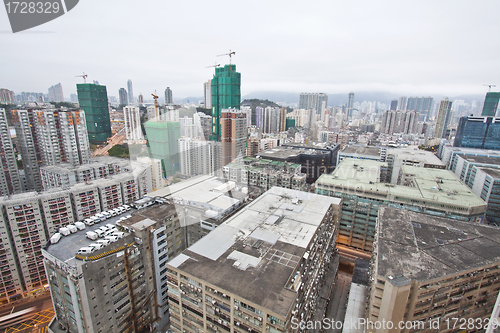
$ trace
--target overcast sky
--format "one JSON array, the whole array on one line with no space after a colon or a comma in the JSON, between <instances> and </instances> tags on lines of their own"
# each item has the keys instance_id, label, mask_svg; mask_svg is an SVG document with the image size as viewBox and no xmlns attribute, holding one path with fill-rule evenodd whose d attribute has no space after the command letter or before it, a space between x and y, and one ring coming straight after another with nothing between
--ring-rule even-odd
<instances>
[{"instance_id":1,"label":"overcast sky","mask_svg":"<svg viewBox=\"0 0 500 333\"><path fill-rule=\"evenodd\" d=\"M168 85L173 91L174 99L192 96L203 96L203 83L212 77L214 68L205 68L216 63L229 63L228 57L216 57L231 50L236 52L233 60L242 76L241 95L257 91L348 93L352 91L381 91L411 95L438 94L453 96L464 94L485 94L489 89L482 84L497 84L495 91L500 91L500 1L435 1L381 1L334 0L326 1L259 1L221 1L81 0L75 8L63 16L25 32L12 34L5 10L0 9L0 88L21 91L47 92L49 86L62 82L65 98L76 91L76 85L83 80L74 76L86 72L89 78L107 86L109 96L118 96L118 89L126 86L127 80L132 79L135 97L142 93L147 99L154 90L161 96Z\"/></svg>"}]
</instances>

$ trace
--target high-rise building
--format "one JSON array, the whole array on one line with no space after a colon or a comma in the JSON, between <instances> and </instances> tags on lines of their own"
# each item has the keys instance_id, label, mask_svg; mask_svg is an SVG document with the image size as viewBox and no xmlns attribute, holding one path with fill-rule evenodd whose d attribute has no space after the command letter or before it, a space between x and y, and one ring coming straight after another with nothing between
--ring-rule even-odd
<instances>
[{"instance_id":1,"label":"high-rise building","mask_svg":"<svg viewBox=\"0 0 500 333\"><path fill-rule=\"evenodd\" d=\"M0 196L4 196L22 192L22 187L17 166L15 153L11 138L5 109L0 108L0 185Z\"/></svg>"},{"instance_id":2,"label":"high-rise building","mask_svg":"<svg viewBox=\"0 0 500 333\"><path fill-rule=\"evenodd\" d=\"M278 107L271 107L269 106L264 109L263 121L263 125L262 129L263 133L275 133L279 132L280 120L280 108Z\"/></svg>"},{"instance_id":3,"label":"high-rise building","mask_svg":"<svg viewBox=\"0 0 500 333\"><path fill-rule=\"evenodd\" d=\"M324 93L301 93L299 101L299 109L311 110L311 109L315 110L314 115L322 114L328 105L328 95Z\"/></svg>"},{"instance_id":4,"label":"high-rise building","mask_svg":"<svg viewBox=\"0 0 500 333\"><path fill-rule=\"evenodd\" d=\"M222 159L221 142L207 141L198 139L186 138L182 138L178 139L179 147L180 174L192 176L199 175L214 175L216 171L220 170Z\"/></svg>"},{"instance_id":5,"label":"high-rise building","mask_svg":"<svg viewBox=\"0 0 500 333\"><path fill-rule=\"evenodd\" d=\"M455 138L454 145L456 147L480 148L485 149L500 150L500 117L492 117L482 116L478 117L470 116L465 116L460 118Z\"/></svg>"},{"instance_id":6,"label":"high-rise building","mask_svg":"<svg viewBox=\"0 0 500 333\"><path fill-rule=\"evenodd\" d=\"M59 83L55 85L50 87L48 90L48 101L51 102L64 102L64 98L63 91L61 83Z\"/></svg>"},{"instance_id":7,"label":"high-rise building","mask_svg":"<svg viewBox=\"0 0 500 333\"><path fill-rule=\"evenodd\" d=\"M40 173L40 168L42 160L42 153L39 148L38 143L38 138L36 134L36 127L32 125L37 123L36 122L35 114L33 110L11 110L12 118L13 122L15 125L17 140L17 145L22 157L23 170L25 171L27 189L31 191L41 191L43 188Z\"/></svg>"},{"instance_id":8,"label":"high-rise building","mask_svg":"<svg viewBox=\"0 0 500 333\"><path fill-rule=\"evenodd\" d=\"M352 115L354 103L354 93L351 91L349 94L348 98L347 111L347 118L348 120L352 118Z\"/></svg>"},{"instance_id":9,"label":"high-rise building","mask_svg":"<svg viewBox=\"0 0 500 333\"><path fill-rule=\"evenodd\" d=\"M179 155L178 140L180 137L180 125L178 121L161 121L149 121L145 123L145 127L147 138L149 157L155 159L159 159L162 161L163 175L169 177L174 175L179 169Z\"/></svg>"},{"instance_id":10,"label":"high-rise building","mask_svg":"<svg viewBox=\"0 0 500 333\"><path fill-rule=\"evenodd\" d=\"M129 79L127 82L128 98L128 103L130 104L134 104L135 100L134 99L132 83L133 82Z\"/></svg>"},{"instance_id":11,"label":"high-rise building","mask_svg":"<svg viewBox=\"0 0 500 333\"><path fill-rule=\"evenodd\" d=\"M500 287L500 253L491 249L500 249L500 229L492 227L472 224L443 217L438 217L390 207L381 207L378 213L378 227L375 235L377 247L373 254L370 272L370 297L366 321L372 326L356 327L361 331L381 333L396 332L457 332L463 329L446 324L451 322L452 318L458 318L465 323L488 323L494 307ZM485 325L477 326L472 325L462 331L473 332L481 332ZM381 323L392 323L391 328L387 324L383 328Z\"/></svg>"},{"instance_id":12,"label":"high-rise building","mask_svg":"<svg viewBox=\"0 0 500 333\"><path fill-rule=\"evenodd\" d=\"M70 100L72 103L76 103L78 102L78 98L77 94L70 94Z\"/></svg>"},{"instance_id":13,"label":"high-rise building","mask_svg":"<svg viewBox=\"0 0 500 333\"><path fill-rule=\"evenodd\" d=\"M416 134L418 129L417 127L418 123L418 111L409 111L403 110L389 111L389 110L384 112L382 119L381 132L391 135L395 133Z\"/></svg>"},{"instance_id":14,"label":"high-rise building","mask_svg":"<svg viewBox=\"0 0 500 333\"><path fill-rule=\"evenodd\" d=\"M221 130L222 152L222 166L226 165L237 158L246 156L246 141L247 139L246 114L236 109L224 109L221 113L220 124Z\"/></svg>"},{"instance_id":15,"label":"high-rise building","mask_svg":"<svg viewBox=\"0 0 500 333\"><path fill-rule=\"evenodd\" d=\"M393 111L397 110L398 102L398 100L392 100L390 106L390 110Z\"/></svg>"},{"instance_id":16,"label":"high-rise building","mask_svg":"<svg viewBox=\"0 0 500 333\"><path fill-rule=\"evenodd\" d=\"M167 87L165 90L164 95L165 93L165 103L166 105L170 105L173 104L172 89L171 91L170 87Z\"/></svg>"},{"instance_id":17,"label":"high-rise building","mask_svg":"<svg viewBox=\"0 0 500 333\"><path fill-rule=\"evenodd\" d=\"M89 141L92 143L102 143L107 141L107 139L111 137L111 129L106 86L87 83L89 84L77 84L77 90L79 103L79 107L84 110L85 114Z\"/></svg>"},{"instance_id":18,"label":"high-rise building","mask_svg":"<svg viewBox=\"0 0 500 333\"><path fill-rule=\"evenodd\" d=\"M398 110L407 110L407 106L408 98L405 96L403 96L399 98L398 105Z\"/></svg>"},{"instance_id":19,"label":"high-rise building","mask_svg":"<svg viewBox=\"0 0 500 333\"><path fill-rule=\"evenodd\" d=\"M500 92L488 92L486 95L484 104L483 105L482 116L489 116L493 117L497 116L497 112L499 104L500 98Z\"/></svg>"},{"instance_id":20,"label":"high-rise building","mask_svg":"<svg viewBox=\"0 0 500 333\"><path fill-rule=\"evenodd\" d=\"M128 105L123 108L124 117L125 123L125 129L126 137L129 142L133 142L145 139L144 138L141 127L140 113L140 109L136 106Z\"/></svg>"},{"instance_id":21,"label":"high-rise building","mask_svg":"<svg viewBox=\"0 0 500 333\"><path fill-rule=\"evenodd\" d=\"M0 88L0 101L3 102L13 102L15 101L14 92L7 89L2 88L1 90Z\"/></svg>"},{"instance_id":22,"label":"high-rise building","mask_svg":"<svg viewBox=\"0 0 500 333\"><path fill-rule=\"evenodd\" d=\"M127 92L125 88L120 88L119 91L119 105L128 105L128 96Z\"/></svg>"},{"instance_id":23,"label":"high-rise building","mask_svg":"<svg viewBox=\"0 0 500 333\"><path fill-rule=\"evenodd\" d=\"M193 332L285 332L296 333L300 330L292 324L301 320L310 322L321 309L318 299L331 288L338 264L334 251L337 222L341 200L284 188L273 187L172 260L166 266L170 307L170 327L173 332L178 333L189 330Z\"/></svg>"},{"instance_id":24,"label":"high-rise building","mask_svg":"<svg viewBox=\"0 0 500 333\"><path fill-rule=\"evenodd\" d=\"M208 80L208 81L204 83L204 104L205 108L210 109L212 109L212 101L211 84L211 80Z\"/></svg>"},{"instance_id":25,"label":"high-rise building","mask_svg":"<svg viewBox=\"0 0 500 333\"><path fill-rule=\"evenodd\" d=\"M165 262L182 251L181 229L174 205L164 205L143 209L118 225L125 230L121 238L91 253L77 253L79 247L91 245L92 241L85 236L89 228L64 237L57 243L44 247L43 256L55 312L54 327L62 326L68 332L80 333L89 332L144 332L148 331L165 332L168 321L168 301Z\"/></svg>"},{"instance_id":26,"label":"high-rise building","mask_svg":"<svg viewBox=\"0 0 500 333\"><path fill-rule=\"evenodd\" d=\"M451 112L452 102L446 98L440 102L440 104L433 137L438 138L445 138L447 128L450 123L451 119Z\"/></svg>"},{"instance_id":27,"label":"high-rise building","mask_svg":"<svg viewBox=\"0 0 500 333\"><path fill-rule=\"evenodd\" d=\"M141 106L144 102L144 98L142 94L141 93L138 97L139 106L140 104Z\"/></svg>"},{"instance_id":28,"label":"high-rise building","mask_svg":"<svg viewBox=\"0 0 500 333\"><path fill-rule=\"evenodd\" d=\"M42 157L41 161L43 166L54 165L61 163L68 163L75 166L90 162L90 148L86 126L85 117L85 113L81 111L40 110L33 111L36 121L31 124L34 129L35 127L37 149Z\"/></svg>"},{"instance_id":29,"label":"high-rise building","mask_svg":"<svg viewBox=\"0 0 500 333\"><path fill-rule=\"evenodd\" d=\"M222 68L215 68L215 73L211 82L212 104L212 134L209 140L216 141L220 141L222 136L221 122L222 114L222 110L230 108L239 109L241 101L241 93L240 89L241 81L241 74L236 71L236 65L230 64L231 65L226 65Z\"/></svg>"}]
</instances>

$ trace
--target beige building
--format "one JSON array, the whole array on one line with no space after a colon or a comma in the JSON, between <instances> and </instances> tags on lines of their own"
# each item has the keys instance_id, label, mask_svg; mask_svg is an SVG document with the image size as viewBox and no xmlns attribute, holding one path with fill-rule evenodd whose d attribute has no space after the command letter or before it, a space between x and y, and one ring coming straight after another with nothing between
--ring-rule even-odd
<instances>
[{"instance_id":1,"label":"beige building","mask_svg":"<svg viewBox=\"0 0 500 333\"><path fill-rule=\"evenodd\" d=\"M397 209L381 206L371 269L371 290L368 320L379 327L367 327L367 332L454 332L460 331L475 332L483 328L490 317L500 289L500 229L491 227ZM460 320L464 320L468 323L473 319L473 325L460 329ZM383 321L392 323L395 327L391 330L389 324L382 326Z\"/></svg>"},{"instance_id":2,"label":"beige building","mask_svg":"<svg viewBox=\"0 0 500 333\"><path fill-rule=\"evenodd\" d=\"M341 200L289 189L274 187L261 196L167 264L171 328L173 332L272 332L298 332L292 323L302 320L311 320L316 315L317 303L322 287L330 288L331 282L325 283L335 245L336 226Z\"/></svg>"}]
</instances>

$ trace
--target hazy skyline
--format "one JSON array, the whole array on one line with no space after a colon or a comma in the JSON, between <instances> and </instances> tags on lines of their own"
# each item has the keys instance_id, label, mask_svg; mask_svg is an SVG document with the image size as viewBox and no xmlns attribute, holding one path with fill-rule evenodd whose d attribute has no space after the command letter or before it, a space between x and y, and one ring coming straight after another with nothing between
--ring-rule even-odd
<instances>
[{"instance_id":1,"label":"hazy skyline","mask_svg":"<svg viewBox=\"0 0 500 333\"><path fill-rule=\"evenodd\" d=\"M119 88L127 88L127 80L132 79L136 98L141 92L147 100L154 91L161 96L168 85L176 98L203 96L203 83L212 77L213 69L205 66L230 63L228 57L216 57L231 50L237 52L232 61L242 75L242 96L257 91L348 93L352 91L382 91L410 95L438 94L447 95L473 94L484 95L489 89L482 84L497 84L491 91L500 91L500 40L497 35L500 30L500 2L492 0L475 2L457 1L422 1L407 3L399 1L315 1L306 3L302 1L255 1L244 3L225 1L202 2L198 1L176 2L113 0L101 1L85 0L60 18L25 32L12 35L5 10L0 10L0 37L2 44L0 75L0 87L16 91L47 92L49 87L60 82L66 98L76 91L76 84L84 81L76 76L86 72L89 82L96 80L107 87L108 95L117 97Z\"/></svg>"}]
</instances>

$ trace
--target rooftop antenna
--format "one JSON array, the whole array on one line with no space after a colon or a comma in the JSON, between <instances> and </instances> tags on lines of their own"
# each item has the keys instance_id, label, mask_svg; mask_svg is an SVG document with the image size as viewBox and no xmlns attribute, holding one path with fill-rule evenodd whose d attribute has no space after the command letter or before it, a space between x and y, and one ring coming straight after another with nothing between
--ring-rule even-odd
<instances>
[{"instance_id":1,"label":"rooftop antenna","mask_svg":"<svg viewBox=\"0 0 500 333\"><path fill-rule=\"evenodd\" d=\"M231 59L232 55L235 55L235 51L233 51L229 50L229 53L217 55L217 57L222 56L226 56L227 54L230 58L230 66L231 64Z\"/></svg>"},{"instance_id":2,"label":"rooftop antenna","mask_svg":"<svg viewBox=\"0 0 500 333\"><path fill-rule=\"evenodd\" d=\"M84 79L84 83L86 83L86 79L88 75L83 72L83 75L78 75L74 77L82 77Z\"/></svg>"},{"instance_id":3,"label":"rooftop antenna","mask_svg":"<svg viewBox=\"0 0 500 333\"><path fill-rule=\"evenodd\" d=\"M157 101L158 97L156 94L156 90L155 89L155 94L150 94L152 95L154 99L155 111L155 120L158 121L159 115L159 106Z\"/></svg>"},{"instance_id":4,"label":"rooftop antenna","mask_svg":"<svg viewBox=\"0 0 500 333\"><path fill-rule=\"evenodd\" d=\"M489 87L489 91L487 92L491 92L491 87L496 87L496 85L493 85L483 84L483 86L488 86Z\"/></svg>"}]
</instances>

